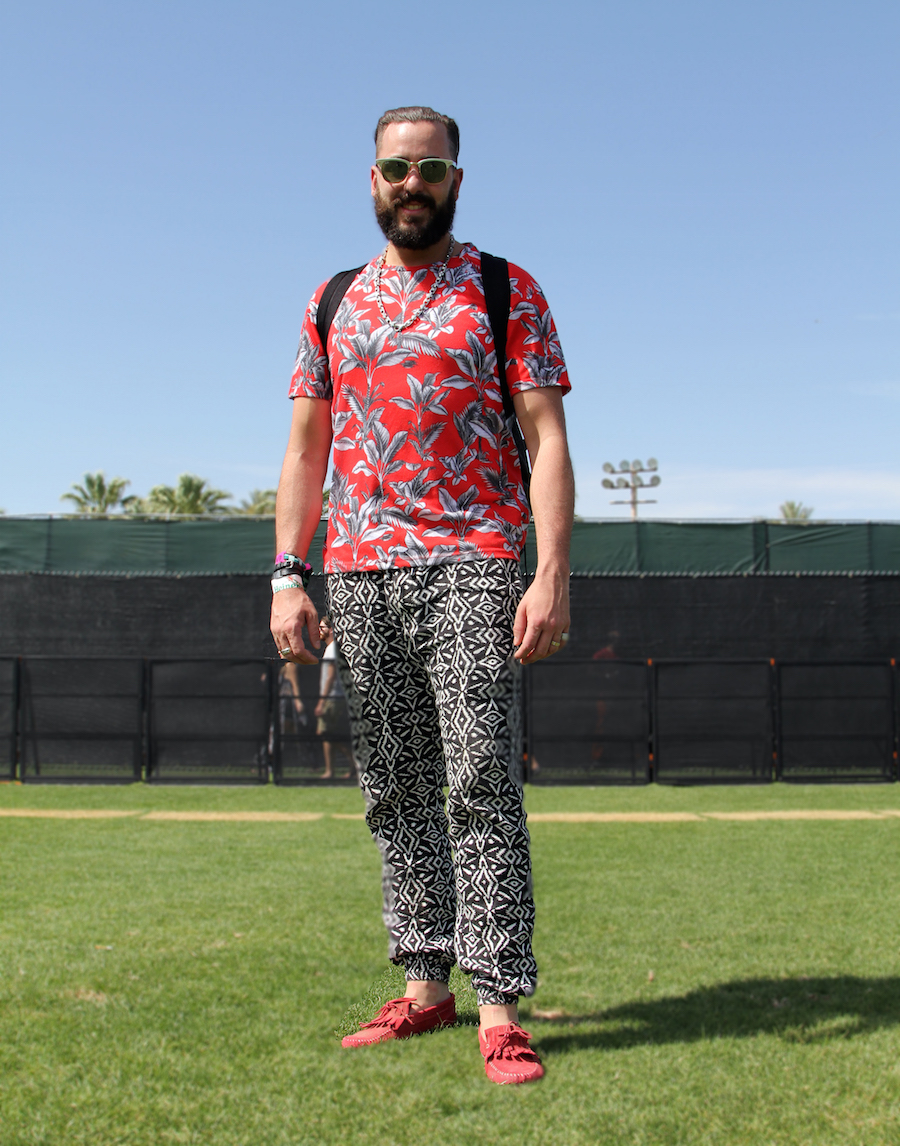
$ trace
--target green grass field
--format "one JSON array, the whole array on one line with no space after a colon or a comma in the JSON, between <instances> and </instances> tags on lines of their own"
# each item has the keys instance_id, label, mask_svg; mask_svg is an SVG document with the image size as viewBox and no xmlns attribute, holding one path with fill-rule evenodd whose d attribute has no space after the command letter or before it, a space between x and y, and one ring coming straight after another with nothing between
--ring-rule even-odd
<instances>
[{"instance_id":1,"label":"green grass field","mask_svg":"<svg viewBox=\"0 0 900 1146\"><path fill-rule=\"evenodd\" d=\"M670 1144L860 1146L900 1143L900 817L867 820L565 824L533 823L540 989L522 1012L549 1072L538 1085L511 1089L487 1083L477 1045L472 994L457 977L464 1022L456 1029L358 1051L342 1051L335 1033L403 985L386 970L377 852L361 822L330 817L362 811L359 794L349 790L0 786L0 809L122 809L136 814L114 819L0 818L0 1144L283 1146L306 1144ZM900 786L802 787L779 785L766 788L529 789L530 811L899 810ZM141 818L149 810L318 811L327 815L311 822L173 822Z\"/></svg>"}]
</instances>

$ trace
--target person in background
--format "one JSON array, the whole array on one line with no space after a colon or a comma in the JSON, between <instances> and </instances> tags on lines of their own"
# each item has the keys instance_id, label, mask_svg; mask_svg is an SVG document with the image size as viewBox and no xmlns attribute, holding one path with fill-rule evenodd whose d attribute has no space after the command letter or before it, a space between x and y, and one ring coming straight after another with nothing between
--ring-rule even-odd
<instances>
[{"instance_id":1,"label":"person in background","mask_svg":"<svg viewBox=\"0 0 900 1146\"><path fill-rule=\"evenodd\" d=\"M334 753L336 749L348 757L352 768L354 762L349 744L342 740L332 741L330 737L341 732L345 724L346 700L337 665L337 648L330 616L326 613L319 621L319 636L325 647L320 668L320 695L315 711L317 722L317 734L323 738L322 744L325 767L321 779L335 779L334 764Z\"/></svg>"}]
</instances>

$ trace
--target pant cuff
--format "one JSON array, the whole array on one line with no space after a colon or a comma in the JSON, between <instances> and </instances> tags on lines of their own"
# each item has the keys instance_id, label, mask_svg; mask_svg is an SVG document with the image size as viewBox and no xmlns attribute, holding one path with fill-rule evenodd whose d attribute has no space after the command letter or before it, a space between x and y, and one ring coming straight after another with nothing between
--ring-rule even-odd
<instances>
[{"instance_id":1,"label":"pant cuff","mask_svg":"<svg viewBox=\"0 0 900 1146\"><path fill-rule=\"evenodd\" d=\"M507 993L484 987L479 987L476 992L477 1002L479 1006L490 1005L517 1005L519 998L518 993Z\"/></svg>"},{"instance_id":2,"label":"pant cuff","mask_svg":"<svg viewBox=\"0 0 900 1146\"><path fill-rule=\"evenodd\" d=\"M435 954L424 953L426 954L405 955L403 959L406 981L413 980L421 981L428 980L444 982L448 982L453 963Z\"/></svg>"}]
</instances>

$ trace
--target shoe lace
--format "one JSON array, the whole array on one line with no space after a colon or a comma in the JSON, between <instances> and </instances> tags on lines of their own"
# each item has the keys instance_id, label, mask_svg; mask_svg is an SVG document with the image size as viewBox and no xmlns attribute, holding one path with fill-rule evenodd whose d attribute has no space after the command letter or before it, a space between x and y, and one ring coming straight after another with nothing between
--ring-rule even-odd
<instances>
[{"instance_id":1,"label":"shoe lace","mask_svg":"<svg viewBox=\"0 0 900 1146\"><path fill-rule=\"evenodd\" d=\"M537 1056L530 1046L528 1041L532 1036L521 1027L511 1026L502 1030L495 1036L488 1054L489 1059L497 1057L513 1061L539 1061Z\"/></svg>"},{"instance_id":2,"label":"shoe lace","mask_svg":"<svg viewBox=\"0 0 900 1146\"><path fill-rule=\"evenodd\" d=\"M401 998L387 1002L368 1023L364 1024L360 1029L385 1028L395 1030L400 1027L409 1015L414 999Z\"/></svg>"}]
</instances>

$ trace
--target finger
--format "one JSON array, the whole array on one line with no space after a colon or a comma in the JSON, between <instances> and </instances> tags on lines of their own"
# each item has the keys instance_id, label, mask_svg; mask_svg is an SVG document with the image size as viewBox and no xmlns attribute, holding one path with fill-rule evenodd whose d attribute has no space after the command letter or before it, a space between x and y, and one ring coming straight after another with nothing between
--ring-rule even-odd
<instances>
[{"instance_id":1,"label":"finger","mask_svg":"<svg viewBox=\"0 0 900 1146\"><path fill-rule=\"evenodd\" d=\"M520 658L523 664L529 664L546 656L552 631L544 631L535 624L528 626L522 642L520 650L523 654Z\"/></svg>"},{"instance_id":2,"label":"finger","mask_svg":"<svg viewBox=\"0 0 900 1146\"><path fill-rule=\"evenodd\" d=\"M520 602L515 615L513 631L513 643L516 648L520 648L527 626L527 614L524 600Z\"/></svg>"},{"instance_id":3,"label":"finger","mask_svg":"<svg viewBox=\"0 0 900 1146\"><path fill-rule=\"evenodd\" d=\"M549 643L549 647L547 655L551 656L561 651L567 638L567 635L557 631L552 637Z\"/></svg>"},{"instance_id":4,"label":"finger","mask_svg":"<svg viewBox=\"0 0 900 1146\"><path fill-rule=\"evenodd\" d=\"M289 663L312 664L317 664L318 660L304 645L302 639L296 638L292 639L284 636L276 640L276 646L279 658Z\"/></svg>"}]
</instances>

